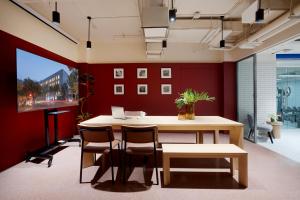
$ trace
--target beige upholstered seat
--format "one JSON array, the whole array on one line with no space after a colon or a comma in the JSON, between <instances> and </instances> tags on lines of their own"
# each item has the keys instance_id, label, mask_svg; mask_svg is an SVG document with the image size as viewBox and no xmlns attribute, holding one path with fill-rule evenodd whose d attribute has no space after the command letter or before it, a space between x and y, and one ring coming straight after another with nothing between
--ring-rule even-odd
<instances>
[{"instance_id":1,"label":"beige upholstered seat","mask_svg":"<svg viewBox=\"0 0 300 200\"><path fill-rule=\"evenodd\" d=\"M156 175L157 185L159 180L158 176L157 159L156 145L157 137L157 127L153 125L151 126L123 126L121 127L122 131L122 142L124 142L123 147L122 145L123 149L124 156L123 157L124 159L123 180L125 183L126 174L127 156L136 155L141 155L148 156L153 155L154 161L154 166L156 171Z\"/></svg>"},{"instance_id":2,"label":"beige upholstered seat","mask_svg":"<svg viewBox=\"0 0 300 200\"><path fill-rule=\"evenodd\" d=\"M112 152L114 147L118 146L118 150L119 148L120 150L119 141L115 139L113 134L112 127L110 126L96 126L98 127L84 126L80 125L78 126L82 141L81 149L81 153L80 174L80 183L82 183L82 169L83 157L83 153L109 153L110 155L110 160L112 175L112 181L114 184L113 156Z\"/></svg>"}]
</instances>

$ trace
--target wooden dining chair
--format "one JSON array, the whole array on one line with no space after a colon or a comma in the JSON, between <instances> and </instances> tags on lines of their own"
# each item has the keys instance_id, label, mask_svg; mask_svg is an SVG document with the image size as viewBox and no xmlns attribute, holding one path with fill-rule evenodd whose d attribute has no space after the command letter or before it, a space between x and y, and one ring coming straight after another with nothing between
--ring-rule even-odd
<instances>
[{"instance_id":1,"label":"wooden dining chair","mask_svg":"<svg viewBox=\"0 0 300 200\"><path fill-rule=\"evenodd\" d=\"M81 138L82 143L81 146L81 151L80 172L80 183L82 183L82 176L83 154L86 153L109 153L110 155L110 160L112 179L113 184L114 182L114 172L113 165L114 167L113 156L113 148L117 146L118 146L118 151L120 151L120 147L119 143L120 141L115 139L113 134L112 127L113 126L86 126L80 125L78 126Z\"/></svg>"},{"instance_id":2,"label":"wooden dining chair","mask_svg":"<svg viewBox=\"0 0 300 200\"><path fill-rule=\"evenodd\" d=\"M157 128L155 125L149 126L127 126L123 125L122 127L121 125L122 134L123 152L124 154L123 159L123 181L125 184L127 163L127 158L128 156L137 155L143 155L145 161L145 156L147 157L153 155L154 161L153 159L154 166L156 173L156 184L158 185L159 183L157 157L156 145L157 137ZM139 144L145 144L143 145L137 145Z\"/></svg>"}]
</instances>

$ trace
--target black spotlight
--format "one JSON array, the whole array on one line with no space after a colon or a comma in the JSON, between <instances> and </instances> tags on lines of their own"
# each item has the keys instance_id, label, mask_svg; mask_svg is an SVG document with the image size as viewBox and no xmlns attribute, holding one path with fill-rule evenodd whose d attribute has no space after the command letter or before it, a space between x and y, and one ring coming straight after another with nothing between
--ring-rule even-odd
<instances>
[{"instance_id":1,"label":"black spotlight","mask_svg":"<svg viewBox=\"0 0 300 200\"><path fill-rule=\"evenodd\" d=\"M167 40L163 40L162 43L162 47L165 48L167 47Z\"/></svg>"},{"instance_id":2,"label":"black spotlight","mask_svg":"<svg viewBox=\"0 0 300 200\"><path fill-rule=\"evenodd\" d=\"M176 21L176 14L177 10L175 9L170 9L169 12L169 21L172 22Z\"/></svg>"},{"instance_id":3,"label":"black spotlight","mask_svg":"<svg viewBox=\"0 0 300 200\"><path fill-rule=\"evenodd\" d=\"M55 11L52 12L52 22L57 23L59 24L60 22L60 14L57 10L57 2L55 2Z\"/></svg>"},{"instance_id":4,"label":"black spotlight","mask_svg":"<svg viewBox=\"0 0 300 200\"><path fill-rule=\"evenodd\" d=\"M87 41L86 44L86 48L91 48L92 46L91 41Z\"/></svg>"},{"instance_id":5,"label":"black spotlight","mask_svg":"<svg viewBox=\"0 0 300 200\"><path fill-rule=\"evenodd\" d=\"M220 40L220 48L225 48L225 40Z\"/></svg>"},{"instance_id":6,"label":"black spotlight","mask_svg":"<svg viewBox=\"0 0 300 200\"><path fill-rule=\"evenodd\" d=\"M256 22L260 22L264 20L264 9L259 8L256 12L255 18L256 16Z\"/></svg>"},{"instance_id":7,"label":"black spotlight","mask_svg":"<svg viewBox=\"0 0 300 200\"><path fill-rule=\"evenodd\" d=\"M224 16L220 16L221 22L221 37L220 44L220 48L225 48L225 41L223 36L224 32Z\"/></svg>"},{"instance_id":8,"label":"black spotlight","mask_svg":"<svg viewBox=\"0 0 300 200\"><path fill-rule=\"evenodd\" d=\"M90 49L92 45L90 39L90 29L91 19L93 19L89 16L87 17L88 21L88 39L86 44L86 48Z\"/></svg>"}]
</instances>

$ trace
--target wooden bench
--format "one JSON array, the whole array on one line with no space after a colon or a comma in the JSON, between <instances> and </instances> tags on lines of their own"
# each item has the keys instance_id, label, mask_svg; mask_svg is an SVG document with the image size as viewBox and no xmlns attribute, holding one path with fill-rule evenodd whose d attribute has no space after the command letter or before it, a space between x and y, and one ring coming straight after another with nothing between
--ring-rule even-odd
<instances>
[{"instance_id":1,"label":"wooden bench","mask_svg":"<svg viewBox=\"0 0 300 200\"><path fill-rule=\"evenodd\" d=\"M235 168L233 165L233 159L238 158L239 183L247 188L248 184L248 153L234 144L162 144L163 156L163 167L164 185L170 184L170 159L173 158L230 158L231 167L230 169L233 176L234 174L233 172Z\"/></svg>"}]
</instances>

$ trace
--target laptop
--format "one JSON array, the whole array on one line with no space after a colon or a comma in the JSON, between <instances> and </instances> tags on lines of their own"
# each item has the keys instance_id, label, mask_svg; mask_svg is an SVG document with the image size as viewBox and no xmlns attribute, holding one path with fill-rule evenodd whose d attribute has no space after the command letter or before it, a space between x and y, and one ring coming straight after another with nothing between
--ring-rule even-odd
<instances>
[{"instance_id":1,"label":"laptop","mask_svg":"<svg viewBox=\"0 0 300 200\"><path fill-rule=\"evenodd\" d=\"M111 106L112 113L112 117L115 119L126 119L124 109L124 107L115 106Z\"/></svg>"}]
</instances>

